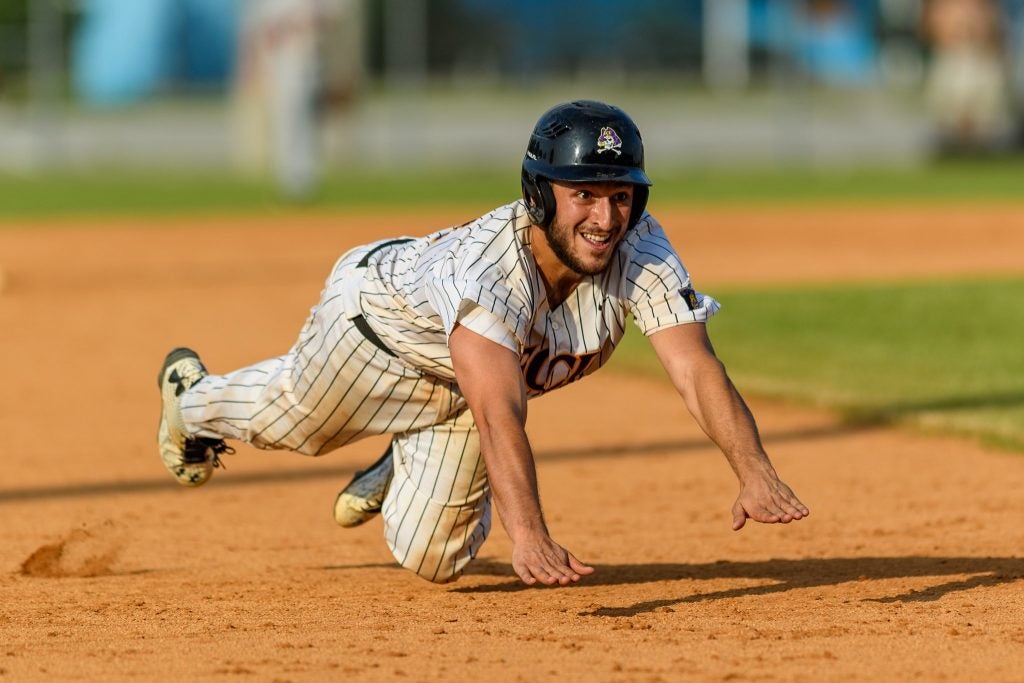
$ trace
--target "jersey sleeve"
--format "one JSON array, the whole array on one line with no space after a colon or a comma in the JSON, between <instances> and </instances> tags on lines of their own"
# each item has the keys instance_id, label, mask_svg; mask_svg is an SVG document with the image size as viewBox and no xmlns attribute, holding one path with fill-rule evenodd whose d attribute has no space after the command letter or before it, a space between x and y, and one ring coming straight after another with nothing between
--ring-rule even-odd
<instances>
[{"instance_id":1,"label":"jersey sleeve","mask_svg":"<svg viewBox=\"0 0 1024 683\"><path fill-rule=\"evenodd\" d=\"M521 346L516 336L496 315L476 304L467 302L457 320L459 324L494 342L498 343L516 353L520 352Z\"/></svg>"},{"instance_id":2,"label":"jersey sleeve","mask_svg":"<svg viewBox=\"0 0 1024 683\"><path fill-rule=\"evenodd\" d=\"M630 236L624 284L627 307L641 331L648 336L660 330L681 324L704 323L721 308L715 299L693 289L688 273L660 226L649 215L635 227L635 234Z\"/></svg>"},{"instance_id":3,"label":"jersey sleeve","mask_svg":"<svg viewBox=\"0 0 1024 683\"><path fill-rule=\"evenodd\" d=\"M510 287L510 283L499 265L479 260L469 262L462 268L452 261L439 269L439 273L426 283L426 297L440 316L446 336L450 335L456 323L461 324L489 339L518 353L528 335L530 318L521 296Z\"/></svg>"}]
</instances>

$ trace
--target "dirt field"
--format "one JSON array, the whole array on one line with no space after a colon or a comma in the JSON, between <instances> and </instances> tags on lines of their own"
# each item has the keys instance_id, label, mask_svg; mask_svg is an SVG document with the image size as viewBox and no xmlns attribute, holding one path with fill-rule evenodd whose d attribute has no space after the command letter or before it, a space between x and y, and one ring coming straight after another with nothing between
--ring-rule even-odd
<instances>
[{"instance_id":1,"label":"dirt field","mask_svg":"<svg viewBox=\"0 0 1024 683\"><path fill-rule=\"evenodd\" d=\"M281 215L248 220L170 219L27 225L0 231L0 377L0 512L0 679L381 680L873 680L1020 680L1024 664L1024 457L982 449L964 441L840 425L828 414L751 402L778 470L812 508L812 517L792 525L729 530L736 484L724 460L700 433L667 383L605 373L532 403L530 426L549 523L556 538L599 569L588 581L567 589L527 589L515 580L508 565L510 545L498 523L470 573L451 586L433 586L395 567L382 541L380 520L350 532L335 527L329 512L335 494L354 470L376 458L384 441L366 441L320 459L241 448L206 488L181 490L159 464L154 443L159 404L155 374L166 350L180 343L196 347L214 373L287 350L336 255L352 245L390 234L416 234L473 216L475 208L411 216ZM1024 273L1024 207L857 210L689 210L661 216L699 285Z\"/></svg>"}]
</instances>

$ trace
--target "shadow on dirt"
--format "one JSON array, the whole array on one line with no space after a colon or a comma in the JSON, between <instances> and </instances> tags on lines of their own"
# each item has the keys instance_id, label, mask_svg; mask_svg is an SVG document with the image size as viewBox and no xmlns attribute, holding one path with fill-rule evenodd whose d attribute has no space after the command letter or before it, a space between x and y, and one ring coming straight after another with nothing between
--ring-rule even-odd
<instances>
[{"instance_id":1,"label":"shadow on dirt","mask_svg":"<svg viewBox=\"0 0 1024 683\"><path fill-rule=\"evenodd\" d=\"M896 424L902 420L923 414L990 408L1010 408L1024 405L1024 390L980 395L965 394L937 397L919 401L910 401L901 403L883 404L878 406L848 409L843 416L851 426L886 426Z\"/></svg>"},{"instance_id":2,"label":"shadow on dirt","mask_svg":"<svg viewBox=\"0 0 1024 683\"><path fill-rule=\"evenodd\" d=\"M675 581L704 581L728 579L772 582L704 592L698 584L686 596L643 602L621 607L602 607L580 614L587 616L628 617L679 604L780 593L792 590L838 585L844 583L925 577L934 577L940 581L924 589L914 589L894 595L861 599L865 601L882 603L935 601L948 594L1024 580L1024 557L910 557L827 558L817 559L778 559L756 562L738 562L724 561L702 564L674 564L597 565L597 573L586 579L587 585L627 585ZM455 587L452 592L473 594L533 590L516 580L502 583ZM499 576L513 578L510 565L482 559L466 572L466 579L478 576ZM957 577L953 580L943 581L943 577Z\"/></svg>"},{"instance_id":3,"label":"shadow on dirt","mask_svg":"<svg viewBox=\"0 0 1024 683\"><path fill-rule=\"evenodd\" d=\"M83 498L124 494L139 494L160 491L173 491L179 488L169 475L145 479L64 484L21 488L0 489L0 504L37 500ZM692 452L706 450L710 453L718 453L713 444L706 438L670 440L597 445L585 445L568 448L541 448L535 453L538 463L569 461L581 461L637 455ZM335 465L314 469L290 469L285 467L273 472L229 472L218 476L215 485L219 487L239 487L268 484L293 483L334 478L341 483L369 462L351 465ZM765 444L772 445L784 442L826 438L869 429L872 425L835 424L821 427L762 433Z\"/></svg>"}]
</instances>

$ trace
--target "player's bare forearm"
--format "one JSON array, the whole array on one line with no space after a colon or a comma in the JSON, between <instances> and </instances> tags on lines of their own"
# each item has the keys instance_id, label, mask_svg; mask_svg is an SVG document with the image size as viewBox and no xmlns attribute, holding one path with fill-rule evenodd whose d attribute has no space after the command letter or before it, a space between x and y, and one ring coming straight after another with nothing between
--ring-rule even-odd
<instances>
[{"instance_id":1,"label":"player's bare forearm","mask_svg":"<svg viewBox=\"0 0 1024 683\"><path fill-rule=\"evenodd\" d=\"M449 346L458 384L469 405L480 434L482 454L500 518L514 545L513 566L525 583L567 584L592 571L551 539L541 511L534 460L525 430L526 410L526 392L517 355L499 345L457 325L449 337Z\"/></svg>"},{"instance_id":2,"label":"player's bare forearm","mask_svg":"<svg viewBox=\"0 0 1024 683\"><path fill-rule=\"evenodd\" d=\"M480 410L481 417L475 417L480 434L482 454L501 520L513 543L519 543L531 535L548 535L539 499L534 461L522 424L514 419L506 419L500 408L492 406L490 410Z\"/></svg>"},{"instance_id":3,"label":"player's bare forearm","mask_svg":"<svg viewBox=\"0 0 1024 683\"><path fill-rule=\"evenodd\" d=\"M739 480L775 472L764 450L753 416L726 373L723 365L713 355L694 359L687 382L678 388L689 410L703 430L722 451Z\"/></svg>"},{"instance_id":4,"label":"player's bare forearm","mask_svg":"<svg viewBox=\"0 0 1024 683\"><path fill-rule=\"evenodd\" d=\"M525 432L526 398L516 357L510 351L458 325L451 335L449 343L458 384L470 407L481 438L481 451L500 516L512 540L529 533L546 533L540 506L533 455Z\"/></svg>"},{"instance_id":5,"label":"player's bare forearm","mask_svg":"<svg viewBox=\"0 0 1024 683\"><path fill-rule=\"evenodd\" d=\"M777 474L762 446L754 418L715 354L702 323L675 327L653 334L651 341L661 361L692 415L704 431L720 448L739 480L741 493L733 507L733 529L741 529L747 518L766 523L787 523L807 516L809 511Z\"/></svg>"},{"instance_id":6,"label":"player's bare forearm","mask_svg":"<svg viewBox=\"0 0 1024 683\"><path fill-rule=\"evenodd\" d=\"M651 342L674 384L700 427L721 449L739 478L772 469L764 452L753 417L727 375L723 366L714 354L703 325L693 324L670 328L652 335Z\"/></svg>"}]
</instances>

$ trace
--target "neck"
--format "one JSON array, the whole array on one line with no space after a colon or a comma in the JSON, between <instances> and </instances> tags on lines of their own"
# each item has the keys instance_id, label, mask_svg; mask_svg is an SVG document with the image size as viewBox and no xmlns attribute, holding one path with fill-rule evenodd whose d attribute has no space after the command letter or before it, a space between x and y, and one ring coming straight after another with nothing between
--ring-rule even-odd
<instances>
[{"instance_id":1,"label":"neck","mask_svg":"<svg viewBox=\"0 0 1024 683\"><path fill-rule=\"evenodd\" d=\"M558 258L549 245L543 228L536 225L531 225L531 249L538 267L539 272L545 288L550 308L554 308L561 304L575 289L582 280L583 276L569 268Z\"/></svg>"}]
</instances>

